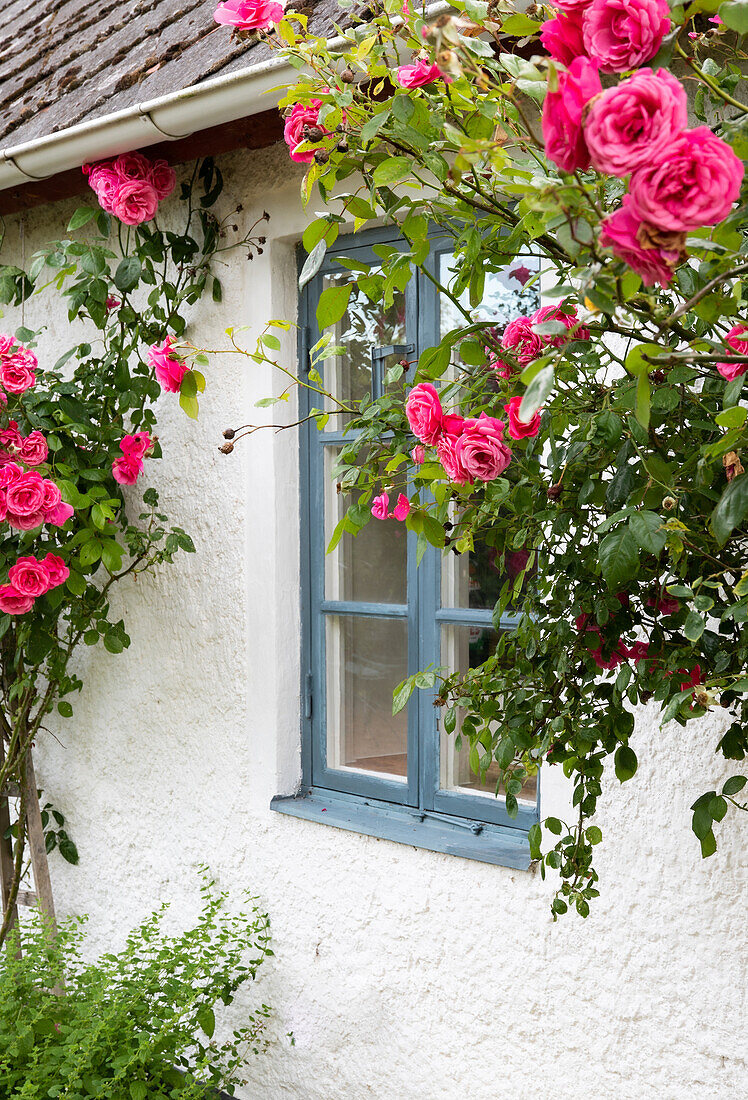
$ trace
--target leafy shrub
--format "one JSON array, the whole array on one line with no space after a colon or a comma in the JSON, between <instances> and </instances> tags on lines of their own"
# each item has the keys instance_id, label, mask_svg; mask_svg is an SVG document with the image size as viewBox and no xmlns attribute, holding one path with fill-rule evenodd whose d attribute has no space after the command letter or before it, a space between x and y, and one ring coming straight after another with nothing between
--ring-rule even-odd
<instances>
[{"instance_id":1,"label":"leafy shrub","mask_svg":"<svg viewBox=\"0 0 748 1100\"><path fill-rule=\"evenodd\" d=\"M124 950L89 963L82 959L83 919L68 921L53 940L39 917L23 930L23 955L19 958L16 931L12 933L0 958L0 1092L5 1100L87 1100L98 1097L108 1100L191 1100L211 1095L217 1087L233 1095L247 1057L266 1050L264 1031L270 1010L264 1003L222 1042L214 1039L216 1005L230 1005L238 989L252 978L270 954L269 918L251 900L240 913L227 912L227 896L206 880L202 886L203 907L197 924L179 936L167 936L162 927L167 905L163 905L129 935Z\"/></svg>"}]
</instances>

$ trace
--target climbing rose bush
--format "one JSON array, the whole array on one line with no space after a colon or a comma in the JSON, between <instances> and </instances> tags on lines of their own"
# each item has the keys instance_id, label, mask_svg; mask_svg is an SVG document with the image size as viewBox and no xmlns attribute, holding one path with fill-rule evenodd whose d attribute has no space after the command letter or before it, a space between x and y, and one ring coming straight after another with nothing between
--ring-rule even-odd
<instances>
[{"instance_id":1,"label":"climbing rose bush","mask_svg":"<svg viewBox=\"0 0 748 1100\"><path fill-rule=\"evenodd\" d=\"M649 702L665 721L688 727L683 745L712 736L716 759L692 795L692 825L706 858L740 802L747 778L725 765L748 754L748 479L741 461L747 433L743 382L748 363L748 299L744 162L748 155L748 112L739 95L743 6L711 0L670 8L664 0L563 0L560 9L455 1L456 12L429 20L397 0L378 0L347 32L339 50L306 33L304 15L286 12L271 40L301 73L282 105L290 155L308 166L301 193L317 213L304 234L303 283L313 276L341 230L383 223L400 227L402 248L377 248L373 267L339 261L349 277L324 290L318 311L322 329L343 318L353 290L387 309L416 268L426 269L432 232L451 243L452 258L436 289L452 321L438 345L389 370L385 393L356 409L335 476L354 502L332 538L390 515L390 501L401 493L410 506L404 522L419 544L462 555L486 545L505 582L494 613L519 610L518 628L501 633L495 654L463 676L445 668L420 674L418 687L430 682L443 731L461 734L480 773L498 764L508 812L517 813L517 786L546 766L562 767L573 787L574 820L547 819L530 830L531 856L561 875L554 916L572 907L585 917L598 890L593 851L603 836L593 817L610 781L630 782L652 747L634 722L634 707ZM516 268L523 294L542 289L541 309L492 316L492 290ZM332 327L311 353L320 373L303 379L324 394L324 355L331 355ZM261 342L254 356L269 359Z\"/></svg>"}]
</instances>

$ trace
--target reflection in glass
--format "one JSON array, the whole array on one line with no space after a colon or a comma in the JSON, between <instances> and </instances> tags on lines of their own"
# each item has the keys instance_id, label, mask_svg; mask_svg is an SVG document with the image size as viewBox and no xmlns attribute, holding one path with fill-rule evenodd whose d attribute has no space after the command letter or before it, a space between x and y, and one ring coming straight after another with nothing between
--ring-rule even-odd
<instances>
[{"instance_id":1,"label":"reflection in glass","mask_svg":"<svg viewBox=\"0 0 748 1100\"><path fill-rule=\"evenodd\" d=\"M532 313L540 307L540 291L537 278L527 281L540 271L540 256L529 254L520 254L510 260L503 271L486 273L483 300L477 309L471 308L467 289L460 297L461 304L473 314L475 321L486 321L496 325L499 332L515 317ZM440 296L440 338L465 323L464 318L448 298ZM447 286L453 279L453 256L449 253L441 253L439 257L439 281Z\"/></svg>"},{"instance_id":2,"label":"reflection in glass","mask_svg":"<svg viewBox=\"0 0 748 1100\"><path fill-rule=\"evenodd\" d=\"M442 557L442 606L493 610L506 582L513 584L527 564L529 553L526 549L507 552L501 568L502 555L494 548L479 543L474 549L459 556L451 553ZM511 599L506 611L511 614L515 606Z\"/></svg>"},{"instance_id":3,"label":"reflection in glass","mask_svg":"<svg viewBox=\"0 0 748 1100\"><path fill-rule=\"evenodd\" d=\"M406 569L407 531L404 524L393 521L381 521L373 518L356 536L345 533L333 552L325 555L325 599L330 600L404 604L407 600ZM329 544L336 526L345 513L349 505L358 499L359 493L339 493L331 472L338 455L340 448L328 446L325 450L325 547Z\"/></svg>"},{"instance_id":4,"label":"reflection in glass","mask_svg":"<svg viewBox=\"0 0 748 1100\"><path fill-rule=\"evenodd\" d=\"M345 349L341 355L324 362L325 387L338 399L348 405L354 406L371 391L371 348L406 343L406 307L405 292L395 292L392 306L385 310L380 302L373 302L354 284L347 310L337 325L325 330L332 336L332 344ZM353 276L348 271L325 276L324 288L350 284ZM339 430L351 417L346 413L339 413L330 424L330 430ZM337 406L328 397L325 409L335 413Z\"/></svg>"},{"instance_id":5,"label":"reflection in glass","mask_svg":"<svg viewBox=\"0 0 748 1100\"><path fill-rule=\"evenodd\" d=\"M470 766L470 745L467 738L462 742L460 750L456 748L455 739L461 730L464 712L458 708L456 731L449 736L442 730L440 740L440 787L446 790L459 790L469 793L495 797L500 768L494 759L482 779ZM499 635L489 627L459 625L444 627L442 633L442 663L452 671L462 674L484 662L495 650ZM535 776L526 780L521 792L517 797L519 802L534 805L537 799L537 780Z\"/></svg>"},{"instance_id":6,"label":"reflection in glass","mask_svg":"<svg viewBox=\"0 0 748 1100\"><path fill-rule=\"evenodd\" d=\"M327 675L327 766L334 769L350 769L404 780L407 776L407 708L392 716L392 694L394 687L407 676L407 621L330 615L326 619Z\"/></svg>"}]
</instances>

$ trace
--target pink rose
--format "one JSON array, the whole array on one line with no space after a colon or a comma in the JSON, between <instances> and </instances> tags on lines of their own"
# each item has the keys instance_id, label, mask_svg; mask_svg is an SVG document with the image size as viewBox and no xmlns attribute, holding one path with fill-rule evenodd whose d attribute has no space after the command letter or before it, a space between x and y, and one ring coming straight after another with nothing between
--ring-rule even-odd
<instances>
[{"instance_id":1,"label":"pink rose","mask_svg":"<svg viewBox=\"0 0 748 1100\"><path fill-rule=\"evenodd\" d=\"M7 391L13 394L20 394L35 386L36 378L34 369L11 358L0 362L0 380Z\"/></svg>"},{"instance_id":2,"label":"pink rose","mask_svg":"<svg viewBox=\"0 0 748 1100\"><path fill-rule=\"evenodd\" d=\"M413 449L411 452L411 460L417 465L422 465L425 461L425 450L422 445L418 444Z\"/></svg>"},{"instance_id":3,"label":"pink rose","mask_svg":"<svg viewBox=\"0 0 748 1100\"><path fill-rule=\"evenodd\" d=\"M443 410L437 390L431 383L420 383L410 390L406 403L406 415L413 434L423 443L431 446L436 443L443 430Z\"/></svg>"},{"instance_id":4,"label":"pink rose","mask_svg":"<svg viewBox=\"0 0 748 1100\"><path fill-rule=\"evenodd\" d=\"M582 117L585 104L602 90L597 65L586 57L579 57L572 61L567 71L558 73L558 91L547 93L543 107L542 126L546 156L563 171L568 172L589 167L590 159L582 125Z\"/></svg>"},{"instance_id":5,"label":"pink rose","mask_svg":"<svg viewBox=\"0 0 748 1100\"><path fill-rule=\"evenodd\" d=\"M680 682L680 690L684 691L690 688L700 686L702 682L701 673L702 671L699 664L696 664L690 674L688 679ZM682 668L679 672L686 674L687 670Z\"/></svg>"},{"instance_id":6,"label":"pink rose","mask_svg":"<svg viewBox=\"0 0 748 1100\"><path fill-rule=\"evenodd\" d=\"M502 338L502 346L508 350L514 350L520 365L525 366L539 357L542 353L546 345L542 337L532 332L533 320L529 317L523 316L515 319L507 325Z\"/></svg>"},{"instance_id":7,"label":"pink rose","mask_svg":"<svg viewBox=\"0 0 748 1100\"><path fill-rule=\"evenodd\" d=\"M725 338L725 343L740 355L748 355L748 340L740 339L741 335L748 331L748 326L742 324L734 325ZM716 369L726 380L730 381L742 375L748 371L748 363L744 362L727 361L716 364Z\"/></svg>"},{"instance_id":8,"label":"pink rose","mask_svg":"<svg viewBox=\"0 0 748 1100\"><path fill-rule=\"evenodd\" d=\"M687 125L687 97L681 82L664 68L655 73L645 67L616 86L606 90L591 103L585 119L584 133L592 164L598 171L621 177L659 157L662 152Z\"/></svg>"},{"instance_id":9,"label":"pink rose","mask_svg":"<svg viewBox=\"0 0 748 1100\"><path fill-rule=\"evenodd\" d=\"M593 0L558 0L558 6L564 11L568 13L583 13L590 5Z\"/></svg>"},{"instance_id":10,"label":"pink rose","mask_svg":"<svg viewBox=\"0 0 748 1100\"><path fill-rule=\"evenodd\" d=\"M637 641L627 650L628 658L637 663L641 660L645 660L649 659L649 643L640 641Z\"/></svg>"},{"instance_id":11,"label":"pink rose","mask_svg":"<svg viewBox=\"0 0 748 1100\"><path fill-rule=\"evenodd\" d=\"M449 481L458 484L467 484L472 482L470 475L463 465L456 451L456 447L459 437L447 435L441 435L436 444L436 452Z\"/></svg>"},{"instance_id":12,"label":"pink rose","mask_svg":"<svg viewBox=\"0 0 748 1100\"><path fill-rule=\"evenodd\" d=\"M403 522L406 518L410 511L411 507L410 503L407 497L403 493L399 494L397 503L393 511L390 515L390 518L394 518L398 521Z\"/></svg>"},{"instance_id":13,"label":"pink rose","mask_svg":"<svg viewBox=\"0 0 748 1100\"><path fill-rule=\"evenodd\" d=\"M672 141L657 160L636 170L630 179L630 191L633 210L642 220L661 229L683 231L717 223L726 218L739 195L745 167L731 148L707 127L703 126L682 133Z\"/></svg>"},{"instance_id":14,"label":"pink rose","mask_svg":"<svg viewBox=\"0 0 748 1100\"><path fill-rule=\"evenodd\" d=\"M511 398L508 404L503 406L508 418L507 428L509 437L516 440L537 436L539 430L541 418L540 413L536 412L528 423L519 418L520 407L523 399L520 394Z\"/></svg>"},{"instance_id":15,"label":"pink rose","mask_svg":"<svg viewBox=\"0 0 748 1100\"><path fill-rule=\"evenodd\" d=\"M582 11L575 10L568 13L560 12L552 19L544 21L540 29L540 38L543 46L550 56L567 67L571 65L575 58L586 55L582 32Z\"/></svg>"},{"instance_id":16,"label":"pink rose","mask_svg":"<svg viewBox=\"0 0 748 1100\"><path fill-rule=\"evenodd\" d=\"M622 208L602 220L599 242L602 247L609 248L641 277L644 284L648 286L659 285L665 288L671 282L675 268L685 257L683 243L676 234L659 235L663 242L659 245L654 242L657 236L635 213L630 195L624 195Z\"/></svg>"},{"instance_id":17,"label":"pink rose","mask_svg":"<svg viewBox=\"0 0 748 1100\"><path fill-rule=\"evenodd\" d=\"M374 517L380 520L384 520L388 517L389 497L387 493L384 493L376 497L375 497L371 508L371 512Z\"/></svg>"},{"instance_id":18,"label":"pink rose","mask_svg":"<svg viewBox=\"0 0 748 1100\"><path fill-rule=\"evenodd\" d=\"M18 428L17 421L11 420L6 428L0 431L0 453L7 455L13 455L21 451L23 440Z\"/></svg>"},{"instance_id":19,"label":"pink rose","mask_svg":"<svg viewBox=\"0 0 748 1100\"><path fill-rule=\"evenodd\" d=\"M677 614L680 609L680 603L677 598L668 596L651 596L646 599L646 606L654 608L660 615L667 616Z\"/></svg>"},{"instance_id":20,"label":"pink rose","mask_svg":"<svg viewBox=\"0 0 748 1100\"><path fill-rule=\"evenodd\" d=\"M114 168L112 162L103 162L93 166L89 174L89 185L94 191L101 207L107 212L111 213L113 200L122 181L120 175Z\"/></svg>"},{"instance_id":21,"label":"pink rose","mask_svg":"<svg viewBox=\"0 0 748 1100\"><path fill-rule=\"evenodd\" d=\"M156 214L158 206L158 199L155 189L147 180L126 180L120 184L113 198L111 206L111 213L124 224L135 226L151 220Z\"/></svg>"},{"instance_id":22,"label":"pink rose","mask_svg":"<svg viewBox=\"0 0 748 1100\"><path fill-rule=\"evenodd\" d=\"M514 368L499 356L495 354L490 354L487 363L488 369L492 370L497 376L507 380L511 379L516 372ZM511 322L513 325L515 322Z\"/></svg>"},{"instance_id":23,"label":"pink rose","mask_svg":"<svg viewBox=\"0 0 748 1100\"><path fill-rule=\"evenodd\" d=\"M45 482L38 473L32 471L22 474L8 485L6 492L7 519L10 525L21 530L30 530L42 524L45 518L46 504Z\"/></svg>"},{"instance_id":24,"label":"pink rose","mask_svg":"<svg viewBox=\"0 0 748 1100\"><path fill-rule=\"evenodd\" d=\"M22 467L13 462L3 460L0 464L0 488L5 489L11 484L19 479L23 473Z\"/></svg>"},{"instance_id":25,"label":"pink rose","mask_svg":"<svg viewBox=\"0 0 748 1100\"><path fill-rule=\"evenodd\" d=\"M503 441L504 426L502 422L482 412L479 419L466 419L462 433L457 439L454 450L455 456L471 480L476 479L490 481L499 476L510 463L512 452Z\"/></svg>"},{"instance_id":26,"label":"pink rose","mask_svg":"<svg viewBox=\"0 0 748 1100\"><path fill-rule=\"evenodd\" d=\"M137 180L147 180L151 167L151 162L144 154L135 151L119 155L112 163L112 169L118 176L121 182Z\"/></svg>"},{"instance_id":27,"label":"pink rose","mask_svg":"<svg viewBox=\"0 0 748 1100\"><path fill-rule=\"evenodd\" d=\"M542 336L540 338L546 346L561 347L570 339L585 340L590 340L590 333L588 328L580 323L575 306L571 305L559 306L548 305L540 308L529 319L531 325L538 325L548 321L558 321L566 327L568 333L562 334Z\"/></svg>"},{"instance_id":28,"label":"pink rose","mask_svg":"<svg viewBox=\"0 0 748 1100\"><path fill-rule=\"evenodd\" d=\"M149 432L142 431L137 433L129 435L125 435L120 442L120 448L125 456L139 459L144 457L148 451L152 446L152 441Z\"/></svg>"},{"instance_id":29,"label":"pink rose","mask_svg":"<svg viewBox=\"0 0 748 1100\"><path fill-rule=\"evenodd\" d=\"M46 513L44 519L47 524L55 526L63 526L74 513L72 506L62 500L57 506Z\"/></svg>"},{"instance_id":30,"label":"pink rose","mask_svg":"<svg viewBox=\"0 0 748 1100\"><path fill-rule=\"evenodd\" d=\"M220 24L232 26L244 31L268 29L272 24L277 23L284 17L284 5L273 0L224 0L218 6L214 14L214 20Z\"/></svg>"},{"instance_id":31,"label":"pink rose","mask_svg":"<svg viewBox=\"0 0 748 1100\"><path fill-rule=\"evenodd\" d=\"M10 584L0 586L0 611L12 615L22 614L28 612L34 606L34 598L18 593L16 589Z\"/></svg>"},{"instance_id":32,"label":"pink rose","mask_svg":"<svg viewBox=\"0 0 748 1100\"><path fill-rule=\"evenodd\" d=\"M53 588L58 586L66 581L70 573L69 569L62 558L50 552L42 559L41 564L45 567L49 581L49 587Z\"/></svg>"},{"instance_id":33,"label":"pink rose","mask_svg":"<svg viewBox=\"0 0 748 1100\"><path fill-rule=\"evenodd\" d=\"M178 392L183 378L188 369L187 365L177 357L176 353L172 350L176 339L172 336L168 336L160 345L153 345L148 351L148 362L154 368L156 376L163 389L168 392Z\"/></svg>"},{"instance_id":34,"label":"pink rose","mask_svg":"<svg viewBox=\"0 0 748 1100\"><path fill-rule=\"evenodd\" d=\"M19 456L26 465L31 466L36 466L46 462L48 455L48 447L44 436L40 431L34 430L26 437L22 441L19 452Z\"/></svg>"},{"instance_id":35,"label":"pink rose","mask_svg":"<svg viewBox=\"0 0 748 1100\"><path fill-rule=\"evenodd\" d=\"M105 303L105 308L110 312L115 310L119 308L121 304L120 300L113 296L107 296Z\"/></svg>"},{"instance_id":36,"label":"pink rose","mask_svg":"<svg viewBox=\"0 0 748 1100\"><path fill-rule=\"evenodd\" d=\"M590 654L598 667L605 670L613 670L625 660L628 656L628 650L620 641L608 659L603 658L602 651L602 644L595 649L590 650Z\"/></svg>"},{"instance_id":37,"label":"pink rose","mask_svg":"<svg viewBox=\"0 0 748 1100\"><path fill-rule=\"evenodd\" d=\"M442 73L436 63L431 63L423 58L418 58L414 64L399 67L396 73L397 79L401 86L408 88L417 88L441 79L446 83L450 83L453 77Z\"/></svg>"},{"instance_id":38,"label":"pink rose","mask_svg":"<svg viewBox=\"0 0 748 1100\"><path fill-rule=\"evenodd\" d=\"M143 463L141 459L130 455L126 455L115 459L112 464L112 470L114 478L118 483L132 485L136 483L138 477L143 470Z\"/></svg>"},{"instance_id":39,"label":"pink rose","mask_svg":"<svg viewBox=\"0 0 748 1100\"><path fill-rule=\"evenodd\" d=\"M8 571L9 580L12 585L20 594L34 598L42 595L49 590L50 586L48 573L44 564L31 556L25 556L19 558L13 566Z\"/></svg>"},{"instance_id":40,"label":"pink rose","mask_svg":"<svg viewBox=\"0 0 748 1100\"><path fill-rule=\"evenodd\" d=\"M313 149L296 154L296 149L304 140L304 129L318 126L318 120L319 110L322 105L321 100L313 99L310 106L295 104L285 121L284 128L284 139L289 149L291 160L302 163L311 163L314 155Z\"/></svg>"},{"instance_id":41,"label":"pink rose","mask_svg":"<svg viewBox=\"0 0 748 1100\"><path fill-rule=\"evenodd\" d=\"M655 56L665 35L670 27L670 14L667 0L593 0L584 13L583 26L584 45L589 56L605 72L624 72L638 67Z\"/></svg>"},{"instance_id":42,"label":"pink rose","mask_svg":"<svg viewBox=\"0 0 748 1100\"><path fill-rule=\"evenodd\" d=\"M176 171L163 159L157 159L151 163L146 177L153 187L156 192L158 200L162 201L172 193L176 185Z\"/></svg>"}]
</instances>

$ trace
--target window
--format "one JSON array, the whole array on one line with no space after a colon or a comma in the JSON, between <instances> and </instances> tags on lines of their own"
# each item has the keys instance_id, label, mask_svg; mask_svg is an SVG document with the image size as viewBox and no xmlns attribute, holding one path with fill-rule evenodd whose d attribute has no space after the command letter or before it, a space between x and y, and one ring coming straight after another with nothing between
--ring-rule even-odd
<instances>
[{"instance_id":1,"label":"window","mask_svg":"<svg viewBox=\"0 0 748 1100\"><path fill-rule=\"evenodd\" d=\"M406 709L392 717L392 689L406 676L432 663L463 671L487 658L496 639L491 613L504 579L497 572L489 546L459 557L429 549L417 567L415 536L398 523L372 521L354 538L346 534L332 553L325 553L332 531L350 501L338 493L329 472L344 441L345 416L337 413L320 433L314 424L304 425L301 438L303 651L303 781L299 796L272 800L276 810L430 849L518 867L529 866L528 827L538 819L537 791L524 786L518 817L509 818L502 798L496 798L492 768L482 782L470 766L468 744L457 752L454 737L441 732L432 692L417 691ZM433 345L456 324L451 303L441 307L434 284L419 273L386 311L354 288L348 310L333 332L333 344L345 348L345 354L325 363L325 387L345 401L381 393L388 367L402 358L415 361L423 348ZM391 232L380 230L338 242L304 292L301 305L301 356L320 337L315 321L316 303L323 288L350 276L334 257L346 255L376 266L378 245L399 246ZM510 273L516 266L538 270L536 257L520 257L500 274L488 274L480 316L502 326L514 315L538 308L537 291ZM442 283L450 281L450 251L434 242L429 262ZM517 621L507 614L499 629L511 629Z\"/></svg>"}]
</instances>

